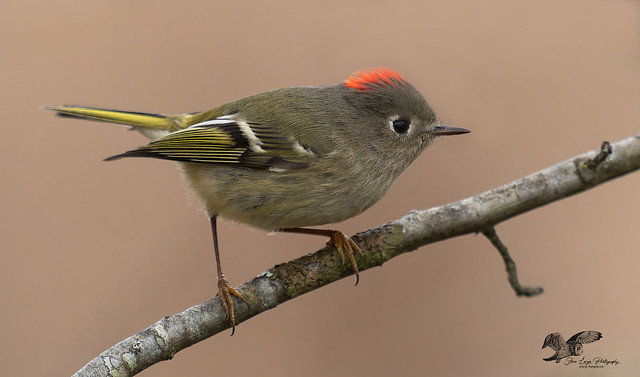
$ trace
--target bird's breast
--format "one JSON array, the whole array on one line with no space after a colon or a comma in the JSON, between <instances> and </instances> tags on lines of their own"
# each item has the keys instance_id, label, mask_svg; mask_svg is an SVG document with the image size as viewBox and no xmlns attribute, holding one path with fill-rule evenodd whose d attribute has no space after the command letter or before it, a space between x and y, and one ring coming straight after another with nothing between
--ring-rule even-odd
<instances>
[{"instance_id":1,"label":"bird's breast","mask_svg":"<svg viewBox=\"0 0 640 377\"><path fill-rule=\"evenodd\" d=\"M185 179L209 215L220 215L226 218L255 227L267 230L273 230L281 228L312 226L340 222L361 213L382 198L396 178L391 172L387 173L379 169L372 171L354 162L325 160L308 168L277 171L238 168L219 165L186 163L182 165Z\"/></svg>"}]
</instances>

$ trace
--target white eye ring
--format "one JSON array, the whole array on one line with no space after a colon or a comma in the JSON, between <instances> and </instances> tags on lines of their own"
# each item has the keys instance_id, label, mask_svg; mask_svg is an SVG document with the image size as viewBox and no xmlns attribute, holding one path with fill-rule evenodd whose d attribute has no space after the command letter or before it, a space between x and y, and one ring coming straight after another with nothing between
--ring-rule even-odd
<instances>
[{"instance_id":1,"label":"white eye ring","mask_svg":"<svg viewBox=\"0 0 640 377\"><path fill-rule=\"evenodd\" d=\"M389 125L392 131L397 134L402 135L408 134L411 129L411 122L408 120L400 118L400 116L396 115L390 118L389 119Z\"/></svg>"}]
</instances>

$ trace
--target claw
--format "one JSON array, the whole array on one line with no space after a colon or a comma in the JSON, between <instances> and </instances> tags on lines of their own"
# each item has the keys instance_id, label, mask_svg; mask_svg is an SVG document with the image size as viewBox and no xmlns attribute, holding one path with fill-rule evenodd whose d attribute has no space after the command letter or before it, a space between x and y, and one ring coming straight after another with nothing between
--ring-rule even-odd
<instances>
[{"instance_id":1,"label":"claw","mask_svg":"<svg viewBox=\"0 0 640 377\"><path fill-rule=\"evenodd\" d=\"M304 228L283 228L278 231L308 234L327 236L331 239L327 242L327 246L335 247L341 259L343 267L345 260L345 254L346 254L350 262L356 278L355 286L359 281L359 270L354 257L354 252L363 255L362 251L354 241L343 233L337 230L316 229Z\"/></svg>"},{"instance_id":2,"label":"claw","mask_svg":"<svg viewBox=\"0 0 640 377\"><path fill-rule=\"evenodd\" d=\"M364 254L354 241L343 233L337 230L331 230L330 241L328 241L326 245L335 247L339 254L343 265L345 261L345 252L349 260L355 275L356 279L355 285L358 285L359 281L359 270L356 262L354 256L354 251L360 255Z\"/></svg>"},{"instance_id":3,"label":"claw","mask_svg":"<svg viewBox=\"0 0 640 377\"><path fill-rule=\"evenodd\" d=\"M218 278L218 294L224 307L229 315L229 322L232 329L231 337L235 332L235 317L234 302L231 296L234 296L246 303L246 301L242 295L234 288L229 285L226 279L222 273Z\"/></svg>"}]
</instances>

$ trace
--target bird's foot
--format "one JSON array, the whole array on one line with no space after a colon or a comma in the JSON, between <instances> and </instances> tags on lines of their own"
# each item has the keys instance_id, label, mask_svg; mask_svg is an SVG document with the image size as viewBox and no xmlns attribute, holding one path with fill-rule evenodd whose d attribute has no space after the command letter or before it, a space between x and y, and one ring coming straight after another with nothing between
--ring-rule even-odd
<instances>
[{"instance_id":1,"label":"bird's foot","mask_svg":"<svg viewBox=\"0 0 640 377\"><path fill-rule=\"evenodd\" d=\"M234 296L246 303L246 301L242 295L234 288L229 285L226 279L222 273L218 277L218 294L220 297L221 301L229 316L229 321L232 331L231 335L235 334L235 317L234 302L232 296Z\"/></svg>"}]
</instances>

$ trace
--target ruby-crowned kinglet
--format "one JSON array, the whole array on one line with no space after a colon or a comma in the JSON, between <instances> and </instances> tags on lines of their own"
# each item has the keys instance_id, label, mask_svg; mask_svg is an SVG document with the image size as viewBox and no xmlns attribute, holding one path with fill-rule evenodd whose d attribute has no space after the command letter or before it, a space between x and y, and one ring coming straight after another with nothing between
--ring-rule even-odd
<instances>
[{"instance_id":1,"label":"ruby-crowned kinglet","mask_svg":"<svg viewBox=\"0 0 640 377\"><path fill-rule=\"evenodd\" d=\"M443 126L422 95L399 74L387 68L359 70L342 83L324 87L295 87L274 90L250 96L197 114L163 115L72 106L47 107L60 115L129 125L153 140L148 145L108 158L113 160L125 157L148 157L179 161L187 184L195 192L211 221L217 266L219 295L229 314L230 325L235 328L234 304L231 295L244 300L241 294L228 284L221 270L217 241L216 222L217 215L268 231L285 231L330 236L329 244L335 247L343 260L346 253L358 280L358 269L353 254L362 252L353 241L337 230L308 229L299 227L339 222L361 213L382 198L396 179L433 140L441 136L468 133L466 129Z\"/></svg>"}]
</instances>

